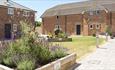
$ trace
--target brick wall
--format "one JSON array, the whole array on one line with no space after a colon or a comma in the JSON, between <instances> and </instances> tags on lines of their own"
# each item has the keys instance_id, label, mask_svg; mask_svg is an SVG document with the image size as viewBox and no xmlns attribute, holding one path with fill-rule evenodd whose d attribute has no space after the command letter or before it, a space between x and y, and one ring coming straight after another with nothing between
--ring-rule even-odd
<instances>
[{"instance_id":1,"label":"brick wall","mask_svg":"<svg viewBox=\"0 0 115 70\"><path fill-rule=\"evenodd\" d=\"M111 29L113 34L115 35L115 13L112 13L112 29Z\"/></svg>"},{"instance_id":2,"label":"brick wall","mask_svg":"<svg viewBox=\"0 0 115 70\"><path fill-rule=\"evenodd\" d=\"M97 29L98 32L100 33L104 33L105 31L106 24L109 24L109 20L108 17L109 19L109 14L108 14L104 11L100 11L100 14L99 15L95 15L89 16L89 14L87 13L81 14L77 14L62 16L64 15L60 16L59 17L59 24L61 25L62 31L66 32L64 31L66 31L65 28L65 22L67 25L66 26L68 36L69 35L76 35L76 25L81 25L81 35L92 35L96 33L96 26L98 24L100 24L100 29ZM57 23L56 18L56 16L52 16L54 17L48 17L42 18L43 20L43 33L46 34L49 32L53 32L52 33L54 32L55 24ZM89 28L90 23L91 25L92 23L94 28L92 29ZM85 18L85 22L84 20Z\"/></svg>"},{"instance_id":3,"label":"brick wall","mask_svg":"<svg viewBox=\"0 0 115 70\"><path fill-rule=\"evenodd\" d=\"M5 24L9 24L14 25L12 24L17 24L18 31L15 33L17 33L20 31L19 27L20 29L19 25L20 27L20 21L25 21L29 24L33 25L35 21L35 12L31 11L33 12L29 11L29 16L24 16L23 13L24 15L24 10L18 8L14 8L14 15L10 16L9 14L8 16L8 7L4 6L0 6L0 39L4 39L4 26ZM16 36L17 39L19 36L18 34L17 34ZM13 25L12 28L13 29ZM12 31L13 31L14 30L12 30Z\"/></svg>"}]
</instances>

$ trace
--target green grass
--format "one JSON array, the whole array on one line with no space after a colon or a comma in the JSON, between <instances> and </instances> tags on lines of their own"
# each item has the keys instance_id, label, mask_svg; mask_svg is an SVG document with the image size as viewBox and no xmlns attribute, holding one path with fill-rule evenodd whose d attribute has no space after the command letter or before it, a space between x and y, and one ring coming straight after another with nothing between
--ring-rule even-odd
<instances>
[{"instance_id":1,"label":"green grass","mask_svg":"<svg viewBox=\"0 0 115 70\"><path fill-rule=\"evenodd\" d=\"M95 50L96 48L96 38L91 36L85 36L81 37L72 37L72 40L74 41L70 42L56 42L59 44L64 47L69 49L68 53L69 51L69 53L76 52L77 53L77 57L78 59L86 54L91 52ZM100 37L99 42L100 45L104 43L105 41L102 37L101 39Z\"/></svg>"}]
</instances>

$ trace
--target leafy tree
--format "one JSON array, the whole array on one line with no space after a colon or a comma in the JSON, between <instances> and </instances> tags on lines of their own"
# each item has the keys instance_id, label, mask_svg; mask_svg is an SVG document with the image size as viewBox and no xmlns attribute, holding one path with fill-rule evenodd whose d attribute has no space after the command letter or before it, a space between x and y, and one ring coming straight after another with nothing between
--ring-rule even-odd
<instances>
[{"instance_id":1,"label":"leafy tree","mask_svg":"<svg viewBox=\"0 0 115 70\"><path fill-rule=\"evenodd\" d=\"M36 27L40 27L42 23L41 21L35 21L35 25Z\"/></svg>"}]
</instances>

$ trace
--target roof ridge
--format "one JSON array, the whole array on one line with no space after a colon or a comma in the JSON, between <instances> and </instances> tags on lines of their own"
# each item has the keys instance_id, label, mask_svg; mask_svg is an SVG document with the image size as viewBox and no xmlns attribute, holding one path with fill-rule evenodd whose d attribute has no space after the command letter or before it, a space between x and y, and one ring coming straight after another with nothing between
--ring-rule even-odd
<instances>
[{"instance_id":1,"label":"roof ridge","mask_svg":"<svg viewBox=\"0 0 115 70\"><path fill-rule=\"evenodd\" d=\"M18 4L18 5L29 9L30 10L35 11L32 9L27 7L15 2L11 0L9 1L12 3ZM27 10L27 9L26 8L26 10Z\"/></svg>"},{"instance_id":2,"label":"roof ridge","mask_svg":"<svg viewBox=\"0 0 115 70\"><path fill-rule=\"evenodd\" d=\"M102 6L105 5L109 4L107 5L114 4L115 4L115 1L113 0L107 1L109 0L86 0L88 1L76 2L70 3L57 5L53 7L46 10L41 16L42 17L52 16L59 15L75 14L81 13L82 11L86 11L91 9L92 10L105 10L106 8L110 11L112 10L110 9L111 7ZM114 11L113 9L112 11Z\"/></svg>"}]
</instances>

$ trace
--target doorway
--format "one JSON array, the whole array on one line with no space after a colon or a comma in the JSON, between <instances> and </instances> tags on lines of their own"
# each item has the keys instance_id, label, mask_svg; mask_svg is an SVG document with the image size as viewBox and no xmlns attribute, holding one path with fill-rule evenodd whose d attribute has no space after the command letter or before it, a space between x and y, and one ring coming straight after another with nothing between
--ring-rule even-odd
<instances>
[{"instance_id":1,"label":"doorway","mask_svg":"<svg viewBox=\"0 0 115 70\"><path fill-rule=\"evenodd\" d=\"M81 25L76 25L76 35L80 35L81 33Z\"/></svg>"},{"instance_id":2,"label":"doorway","mask_svg":"<svg viewBox=\"0 0 115 70\"><path fill-rule=\"evenodd\" d=\"M4 31L5 35L4 34L5 38L6 39L11 39L11 24L5 24L4 28L5 32Z\"/></svg>"}]
</instances>

